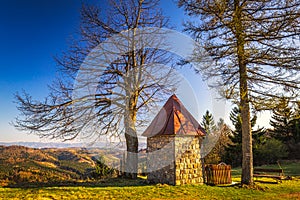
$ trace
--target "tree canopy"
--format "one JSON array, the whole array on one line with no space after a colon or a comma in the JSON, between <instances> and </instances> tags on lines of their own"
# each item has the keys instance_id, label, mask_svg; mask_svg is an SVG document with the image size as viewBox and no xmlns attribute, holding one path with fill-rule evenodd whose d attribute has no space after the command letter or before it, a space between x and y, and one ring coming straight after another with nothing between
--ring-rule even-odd
<instances>
[{"instance_id":1,"label":"tree canopy","mask_svg":"<svg viewBox=\"0 0 300 200\"><path fill-rule=\"evenodd\" d=\"M20 117L16 119L15 126L22 130L28 130L42 137L56 138L64 140L71 140L80 136L96 142L103 135L118 138L125 135L127 151L126 171L131 173L132 177L136 177L137 167L138 139L136 129L137 124L142 125L146 119L142 117L158 102L174 91L176 82L172 78L172 68L164 69L160 65L168 64L172 65L172 61L167 52L160 49L165 35L160 33L160 41L156 38L152 40L153 32L141 32L139 28L148 27L156 27L160 28L167 27L168 22L158 7L158 0L131 0L127 1L111 0L109 8L104 10L94 5L83 5L81 11L81 22L79 35L73 41L69 48L55 59L60 68L60 76L50 87L50 92L44 101L35 100L27 93L15 95L18 105L18 109L21 113ZM155 39L155 47L147 48L148 43L152 43Z\"/></svg>"}]
</instances>

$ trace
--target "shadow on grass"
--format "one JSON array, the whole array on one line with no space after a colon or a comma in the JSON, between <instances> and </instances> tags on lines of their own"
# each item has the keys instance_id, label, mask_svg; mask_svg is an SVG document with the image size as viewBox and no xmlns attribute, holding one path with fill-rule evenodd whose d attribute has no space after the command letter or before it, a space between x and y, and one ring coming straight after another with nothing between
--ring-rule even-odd
<instances>
[{"instance_id":1,"label":"shadow on grass","mask_svg":"<svg viewBox=\"0 0 300 200\"><path fill-rule=\"evenodd\" d=\"M6 185L5 187L8 188L33 188L54 187L126 187L151 185L145 179L141 178L134 179L122 178L107 178L109 179L105 179L96 181L75 181L55 182L49 182L45 183L37 182L29 182L31 183L26 182Z\"/></svg>"},{"instance_id":2,"label":"shadow on grass","mask_svg":"<svg viewBox=\"0 0 300 200\"><path fill-rule=\"evenodd\" d=\"M275 181L267 180L268 181L264 180L255 180L254 182L264 183L269 184L278 184L282 182L281 180L281 182L279 181L273 180Z\"/></svg>"},{"instance_id":3,"label":"shadow on grass","mask_svg":"<svg viewBox=\"0 0 300 200\"><path fill-rule=\"evenodd\" d=\"M238 188L236 189L241 188L255 190L262 191L266 191L267 187L263 186L264 185L260 185L253 183L255 184L249 185L243 184L239 182L239 183L230 184L224 185L217 185L217 187L224 188L231 188L229 187Z\"/></svg>"}]
</instances>

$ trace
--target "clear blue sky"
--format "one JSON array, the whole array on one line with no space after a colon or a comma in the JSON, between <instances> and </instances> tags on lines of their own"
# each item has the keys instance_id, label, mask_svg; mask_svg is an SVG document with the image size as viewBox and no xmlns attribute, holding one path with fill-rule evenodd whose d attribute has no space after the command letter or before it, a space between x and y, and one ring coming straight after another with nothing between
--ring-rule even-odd
<instances>
[{"instance_id":1,"label":"clear blue sky","mask_svg":"<svg viewBox=\"0 0 300 200\"><path fill-rule=\"evenodd\" d=\"M1 0L0 3L0 99L0 141L38 141L37 137L19 132L9 124L18 114L14 100L14 93L18 92L22 92L23 89L37 99L45 97L48 93L47 85L55 78L57 68L53 58L54 55L58 55L68 47L68 39L79 28L79 12L81 5L81 1L77 0ZM171 0L162 0L161 6L166 15L169 16L173 25L177 26L177 31L183 28L179 27L183 21L184 15L182 10L177 8L175 3ZM199 96L203 95L207 95L207 91L201 90L205 85L200 86L195 75L188 75L191 82L197 86L192 86ZM187 97L182 97L183 104L189 104L189 98ZM105 6L105 1L101 0L99 2ZM204 108L207 105L199 105ZM201 113L197 113L201 116L205 110Z\"/></svg>"},{"instance_id":2,"label":"clear blue sky","mask_svg":"<svg viewBox=\"0 0 300 200\"><path fill-rule=\"evenodd\" d=\"M31 94L35 97L40 98L47 94L47 85L55 78L56 68L53 58L54 55L58 54L67 47L67 39L77 29L79 22L79 17L80 1L68 0L1 0L0 5L0 95L0 141L28 140L35 138L24 134L20 134L11 126L8 123L12 121L17 114L17 111L13 102L14 98L14 93L23 89Z\"/></svg>"}]
</instances>

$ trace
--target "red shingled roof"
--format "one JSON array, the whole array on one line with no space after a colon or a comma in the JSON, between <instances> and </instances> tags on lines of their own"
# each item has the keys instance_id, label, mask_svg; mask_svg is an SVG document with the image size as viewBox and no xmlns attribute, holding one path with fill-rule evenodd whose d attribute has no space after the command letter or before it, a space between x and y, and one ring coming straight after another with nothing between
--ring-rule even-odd
<instances>
[{"instance_id":1,"label":"red shingled roof","mask_svg":"<svg viewBox=\"0 0 300 200\"><path fill-rule=\"evenodd\" d=\"M202 136L207 135L205 131L191 114L187 110L174 93L168 100L153 120L149 126L142 135L148 137L160 135L197 135Z\"/></svg>"}]
</instances>

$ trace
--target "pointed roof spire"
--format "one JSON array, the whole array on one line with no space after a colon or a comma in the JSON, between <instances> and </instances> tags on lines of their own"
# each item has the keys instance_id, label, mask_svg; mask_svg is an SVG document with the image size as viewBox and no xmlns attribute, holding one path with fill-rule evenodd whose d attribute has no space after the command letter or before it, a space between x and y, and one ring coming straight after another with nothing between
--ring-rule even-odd
<instances>
[{"instance_id":1,"label":"pointed roof spire","mask_svg":"<svg viewBox=\"0 0 300 200\"><path fill-rule=\"evenodd\" d=\"M197 121L187 110L175 94L173 94L167 101L165 104L142 135L148 137L156 136L161 135L195 135L202 136L207 135L205 131L200 125Z\"/></svg>"}]
</instances>

